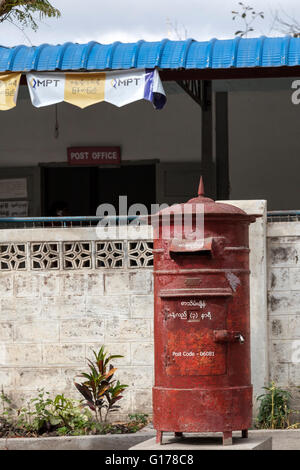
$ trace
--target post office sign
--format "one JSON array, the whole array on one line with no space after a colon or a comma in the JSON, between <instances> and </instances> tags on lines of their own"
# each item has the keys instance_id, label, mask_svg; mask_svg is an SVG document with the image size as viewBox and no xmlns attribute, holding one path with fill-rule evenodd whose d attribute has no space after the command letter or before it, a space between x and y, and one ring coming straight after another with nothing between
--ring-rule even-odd
<instances>
[{"instance_id":1,"label":"post office sign","mask_svg":"<svg viewBox=\"0 0 300 470\"><path fill-rule=\"evenodd\" d=\"M117 146L102 146L100 147L71 147L67 148L68 163L71 165L119 165L121 162L121 148Z\"/></svg>"}]
</instances>

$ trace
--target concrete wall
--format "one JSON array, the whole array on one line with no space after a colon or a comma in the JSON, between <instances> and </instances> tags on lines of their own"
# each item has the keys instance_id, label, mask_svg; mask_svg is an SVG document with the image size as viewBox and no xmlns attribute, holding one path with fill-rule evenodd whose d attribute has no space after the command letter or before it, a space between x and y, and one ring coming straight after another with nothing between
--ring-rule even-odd
<instances>
[{"instance_id":1,"label":"concrete wall","mask_svg":"<svg viewBox=\"0 0 300 470\"><path fill-rule=\"evenodd\" d=\"M283 210L300 209L299 195L300 151L299 128L300 107L291 103L291 88L285 91L281 90L260 92L256 91L248 92L229 92L229 163L231 192L230 199L266 199L268 203L268 210Z\"/></svg>"},{"instance_id":2,"label":"concrete wall","mask_svg":"<svg viewBox=\"0 0 300 470\"><path fill-rule=\"evenodd\" d=\"M293 408L300 410L300 285L300 222L276 222L268 224L268 297L270 364L270 379L275 381L279 385L290 390L293 395ZM299 423L299 416L295 416Z\"/></svg>"},{"instance_id":3,"label":"concrete wall","mask_svg":"<svg viewBox=\"0 0 300 470\"><path fill-rule=\"evenodd\" d=\"M95 229L54 229L0 230L0 385L17 403L36 394L36 390L43 387L53 395L64 392L68 396L81 397L73 384L75 376L86 369L87 359L92 357L91 350L105 344L109 352L123 355L123 359L117 359L114 364L118 367L116 378L130 387L124 393L120 418L126 417L129 412L150 412L153 363L153 340L152 327L153 303L151 242L124 239L120 242L99 241ZM109 267L109 260L117 260L116 264Z\"/></svg>"},{"instance_id":4,"label":"concrete wall","mask_svg":"<svg viewBox=\"0 0 300 470\"><path fill-rule=\"evenodd\" d=\"M136 229L125 234L126 227L109 242L113 234L89 228L60 228L0 230L0 339L0 383L17 401L23 396L33 396L37 387L44 387L52 393L62 393L79 397L72 383L75 377L86 365L86 357L90 357L91 349L103 343L115 354L123 354L124 358L118 361L118 376L131 387L125 393L122 409L123 418L130 411L151 412L151 389L153 381L153 333L152 328L153 306L151 232L146 226L138 233ZM254 387L254 396L261 393L262 387L268 383L266 293L266 244L266 201L233 201L247 212L263 215L251 228L250 238L251 288L252 380ZM109 259L117 259L117 265L109 267Z\"/></svg>"},{"instance_id":5,"label":"concrete wall","mask_svg":"<svg viewBox=\"0 0 300 470\"><path fill-rule=\"evenodd\" d=\"M254 414L258 410L258 404L255 398L263 393L263 387L267 385L269 381L268 332L267 303L267 242L266 238L267 222L267 201L261 200L253 201L222 201L224 202L235 205L249 214L254 214L258 216L255 223L252 223L249 228L249 238L250 254L249 258L250 272L250 316L251 338L251 374L253 389L253 396Z\"/></svg>"}]
</instances>

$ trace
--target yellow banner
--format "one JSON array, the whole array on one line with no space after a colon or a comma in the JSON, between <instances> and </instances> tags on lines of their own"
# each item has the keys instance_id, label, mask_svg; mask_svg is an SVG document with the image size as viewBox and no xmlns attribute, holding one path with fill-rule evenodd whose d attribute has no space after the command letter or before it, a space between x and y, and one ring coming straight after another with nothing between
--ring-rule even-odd
<instances>
[{"instance_id":1,"label":"yellow banner","mask_svg":"<svg viewBox=\"0 0 300 470\"><path fill-rule=\"evenodd\" d=\"M19 86L21 75L21 73L9 73L7 74L0 74L0 110L8 110L16 106L17 99Z\"/></svg>"},{"instance_id":2,"label":"yellow banner","mask_svg":"<svg viewBox=\"0 0 300 470\"><path fill-rule=\"evenodd\" d=\"M78 73L68 74L68 72L65 77L64 101L65 101L81 108L84 108L93 104L104 101L105 87L105 79L106 73L85 74L87 73L76 74Z\"/></svg>"}]
</instances>

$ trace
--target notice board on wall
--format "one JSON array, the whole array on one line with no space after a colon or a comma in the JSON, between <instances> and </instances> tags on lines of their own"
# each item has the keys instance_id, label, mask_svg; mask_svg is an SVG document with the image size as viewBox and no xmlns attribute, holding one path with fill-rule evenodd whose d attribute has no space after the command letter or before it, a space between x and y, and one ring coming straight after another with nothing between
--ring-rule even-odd
<instances>
[{"instance_id":1,"label":"notice board on wall","mask_svg":"<svg viewBox=\"0 0 300 470\"><path fill-rule=\"evenodd\" d=\"M12 178L8 179L0 179L0 200L7 199L23 199L27 198L27 179L25 178Z\"/></svg>"},{"instance_id":2,"label":"notice board on wall","mask_svg":"<svg viewBox=\"0 0 300 470\"><path fill-rule=\"evenodd\" d=\"M28 201L0 201L0 216L1 218L8 217L24 217L28 216Z\"/></svg>"},{"instance_id":3,"label":"notice board on wall","mask_svg":"<svg viewBox=\"0 0 300 470\"><path fill-rule=\"evenodd\" d=\"M0 217L22 217L28 215L28 205L27 178L9 178L7 179L0 179Z\"/></svg>"}]
</instances>

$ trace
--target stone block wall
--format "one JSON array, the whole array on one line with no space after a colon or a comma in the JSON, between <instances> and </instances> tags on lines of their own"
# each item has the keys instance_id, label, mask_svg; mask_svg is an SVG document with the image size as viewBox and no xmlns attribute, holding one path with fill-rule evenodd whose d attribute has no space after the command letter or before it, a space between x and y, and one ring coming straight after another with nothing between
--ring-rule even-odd
<instances>
[{"instance_id":1,"label":"stone block wall","mask_svg":"<svg viewBox=\"0 0 300 470\"><path fill-rule=\"evenodd\" d=\"M106 241L99 240L94 228L70 228L46 229L0 230L0 387L17 403L36 395L37 389L42 388L54 395L60 393L77 398L81 398L73 383L75 376L86 369L87 359L92 357L92 350L104 344L112 354L124 355L113 364L118 367L116 378L130 386L124 393L121 411L117 418L126 418L130 412L151 412L151 393L153 374L153 333L152 329L153 313L152 241L148 239Z\"/></svg>"},{"instance_id":2,"label":"stone block wall","mask_svg":"<svg viewBox=\"0 0 300 470\"><path fill-rule=\"evenodd\" d=\"M250 254L249 258L250 272L250 316L251 338L251 380L253 387L253 415L256 415L258 408L258 403L256 397L263 393L263 387L269 382L268 343L267 292L267 239L266 235L267 227L267 201L263 200L243 200L241 201L220 201L226 203L233 204L249 214L254 214L258 216L255 223L250 224L249 231L249 240Z\"/></svg>"},{"instance_id":3,"label":"stone block wall","mask_svg":"<svg viewBox=\"0 0 300 470\"><path fill-rule=\"evenodd\" d=\"M268 224L268 282L269 350L270 380L274 380L278 385L290 390L293 396L292 405L294 409L300 410L300 222L275 222ZM296 421L300 421L299 416L295 416Z\"/></svg>"}]
</instances>

